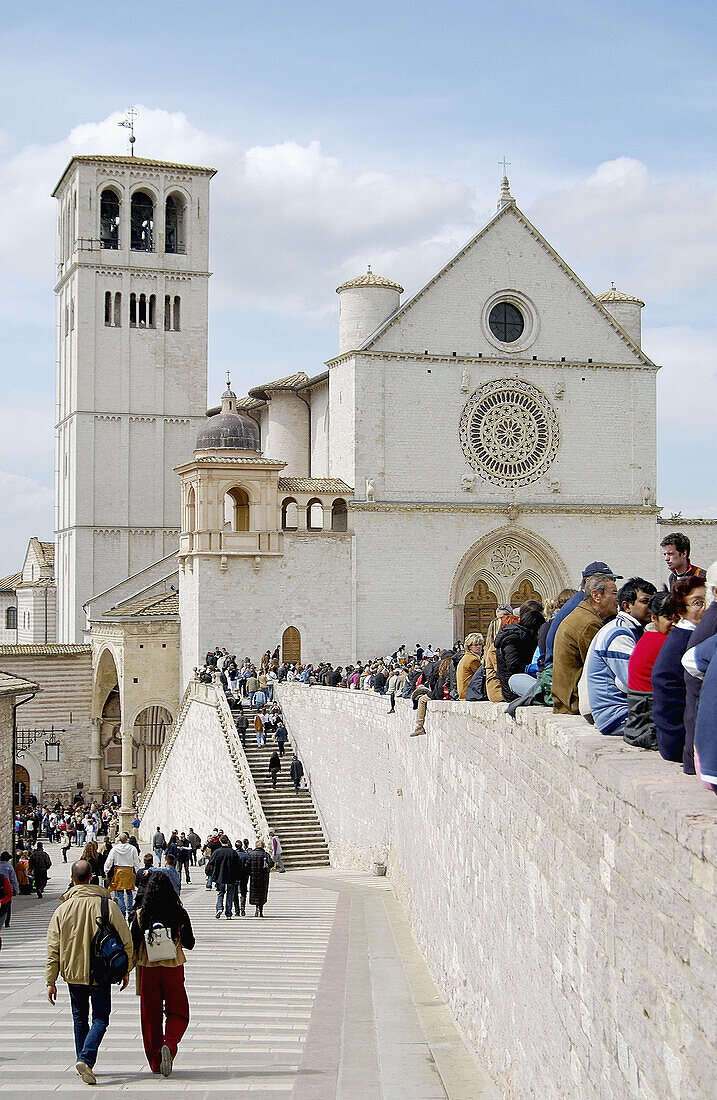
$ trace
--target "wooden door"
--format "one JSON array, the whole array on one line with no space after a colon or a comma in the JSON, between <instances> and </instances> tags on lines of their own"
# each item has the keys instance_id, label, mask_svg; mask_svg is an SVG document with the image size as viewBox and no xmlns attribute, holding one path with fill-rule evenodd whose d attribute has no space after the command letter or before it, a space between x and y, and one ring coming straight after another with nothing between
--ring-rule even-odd
<instances>
[{"instance_id":1,"label":"wooden door","mask_svg":"<svg viewBox=\"0 0 717 1100\"><path fill-rule=\"evenodd\" d=\"M487 583L483 580L478 580L473 589L466 597L464 609L464 628L463 639L471 632L479 632L486 636L489 625L494 617L498 604L498 598L490 589Z\"/></svg>"},{"instance_id":2,"label":"wooden door","mask_svg":"<svg viewBox=\"0 0 717 1100\"><path fill-rule=\"evenodd\" d=\"M301 659L301 639L299 630L291 625L284 632L282 636L282 659L284 663L298 664Z\"/></svg>"}]
</instances>

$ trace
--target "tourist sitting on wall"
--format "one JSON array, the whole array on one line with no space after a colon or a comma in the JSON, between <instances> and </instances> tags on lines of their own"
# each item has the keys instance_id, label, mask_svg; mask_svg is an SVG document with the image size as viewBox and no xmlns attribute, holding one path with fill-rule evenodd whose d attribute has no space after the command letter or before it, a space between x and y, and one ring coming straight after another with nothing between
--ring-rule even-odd
<instances>
[{"instance_id":1,"label":"tourist sitting on wall","mask_svg":"<svg viewBox=\"0 0 717 1100\"><path fill-rule=\"evenodd\" d=\"M593 640L586 662L587 685L590 710L596 727L604 735L622 736L628 716L627 692L629 660L651 617L650 601L657 591L653 584L639 577L632 577L625 582L618 592L618 612L616 618L602 626Z\"/></svg>"},{"instance_id":2,"label":"tourist sitting on wall","mask_svg":"<svg viewBox=\"0 0 717 1100\"><path fill-rule=\"evenodd\" d=\"M610 576L614 579L623 579L622 575L616 575L604 561L595 561L588 564L582 572L580 589L559 608L551 620L545 641L545 647L544 668L553 664L553 651L558 628L567 616L574 611L585 598L584 591L586 582L589 577L600 574Z\"/></svg>"},{"instance_id":3,"label":"tourist sitting on wall","mask_svg":"<svg viewBox=\"0 0 717 1100\"><path fill-rule=\"evenodd\" d=\"M704 569L692 564L689 559L691 548L690 539L684 533L674 532L664 537L661 541L660 545L663 551L663 556L669 570L669 585L671 592L677 580L694 576L705 579L706 575Z\"/></svg>"},{"instance_id":4,"label":"tourist sitting on wall","mask_svg":"<svg viewBox=\"0 0 717 1100\"><path fill-rule=\"evenodd\" d=\"M666 589L653 596L650 602L652 629L647 628L635 646L628 663L628 686L627 699L628 713L623 736L625 742L635 747L657 750L657 738L652 711L652 689L651 676L655 661L674 623L670 608L671 600L670 592Z\"/></svg>"},{"instance_id":5,"label":"tourist sitting on wall","mask_svg":"<svg viewBox=\"0 0 717 1100\"><path fill-rule=\"evenodd\" d=\"M616 614L618 593L614 574L591 574L585 581L582 601L561 622L556 633L553 654L552 694L554 702L554 712L560 714L579 714L578 685L591 641L605 622Z\"/></svg>"},{"instance_id":6,"label":"tourist sitting on wall","mask_svg":"<svg viewBox=\"0 0 717 1100\"><path fill-rule=\"evenodd\" d=\"M686 696L684 716L685 736L685 746L683 756L684 771L688 774L694 774L696 768L693 751L695 722L702 683L702 679L691 674L683 656L683 667L685 667L685 680ZM692 633L687 647L687 651L714 635L717 631L717 561L707 569L706 584L706 596L707 608L701 620Z\"/></svg>"},{"instance_id":7,"label":"tourist sitting on wall","mask_svg":"<svg viewBox=\"0 0 717 1100\"><path fill-rule=\"evenodd\" d=\"M484 647L484 636L480 633L475 632L468 634L465 640L465 650L456 669L456 686L459 699L465 700L467 687L480 665Z\"/></svg>"},{"instance_id":8,"label":"tourist sitting on wall","mask_svg":"<svg viewBox=\"0 0 717 1100\"><path fill-rule=\"evenodd\" d=\"M483 660L485 668L485 691L488 700L492 702L504 702L497 666L497 656L495 642L498 633L504 625L517 624L519 619L506 604L497 608L495 617L490 624L487 632Z\"/></svg>"},{"instance_id":9,"label":"tourist sitting on wall","mask_svg":"<svg viewBox=\"0 0 717 1100\"><path fill-rule=\"evenodd\" d=\"M686 652L682 659L687 673L701 681L700 704L696 715L694 746L694 759L698 775L704 784L717 793L717 633L713 633L710 637Z\"/></svg>"},{"instance_id":10,"label":"tourist sitting on wall","mask_svg":"<svg viewBox=\"0 0 717 1100\"><path fill-rule=\"evenodd\" d=\"M453 654L451 650L444 650L439 654L437 671L431 697L436 700L454 700L458 699L455 667L453 663Z\"/></svg>"},{"instance_id":11,"label":"tourist sitting on wall","mask_svg":"<svg viewBox=\"0 0 717 1100\"><path fill-rule=\"evenodd\" d=\"M686 691L682 659L694 630L704 615L706 598L706 587L704 578L692 575L676 580L673 585L671 610L677 621L661 649L652 671L653 705L653 716L657 733L659 751L664 759L683 762L686 736L684 722Z\"/></svg>"},{"instance_id":12,"label":"tourist sitting on wall","mask_svg":"<svg viewBox=\"0 0 717 1100\"><path fill-rule=\"evenodd\" d=\"M504 701L509 702L525 694L535 683L535 677L526 676L526 668L530 664L537 647L538 631L545 621L542 611L542 605L533 600L528 600L520 606L518 623L507 623L502 625L495 638L496 668ZM517 676L524 678L511 684L511 678Z\"/></svg>"}]
</instances>

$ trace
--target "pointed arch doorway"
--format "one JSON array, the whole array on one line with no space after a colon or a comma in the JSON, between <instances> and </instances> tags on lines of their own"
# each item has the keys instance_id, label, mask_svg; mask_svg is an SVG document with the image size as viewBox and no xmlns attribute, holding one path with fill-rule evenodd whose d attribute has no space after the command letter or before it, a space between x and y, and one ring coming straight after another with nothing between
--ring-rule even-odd
<instances>
[{"instance_id":1,"label":"pointed arch doorway","mask_svg":"<svg viewBox=\"0 0 717 1100\"><path fill-rule=\"evenodd\" d=\"M478 579L472 590L466 594L464 607L463 624L463 640L469 633L480 632L485 636L498 606L498 597L490 588L486 580Z\"/></svg>"}]
</instances>

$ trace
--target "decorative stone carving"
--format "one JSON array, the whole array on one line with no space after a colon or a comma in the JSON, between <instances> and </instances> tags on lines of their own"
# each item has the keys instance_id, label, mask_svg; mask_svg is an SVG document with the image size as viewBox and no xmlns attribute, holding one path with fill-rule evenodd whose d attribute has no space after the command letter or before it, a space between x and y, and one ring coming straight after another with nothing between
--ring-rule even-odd
<instances>
[{"instance_id":1,"label":"decorative stone carving","mask_svg":"<svg viewBox=\"0 0 717 1100\"><path fill-rule=\"evenodd\" d=\"M552 493L556 493L556 494L561 492L561 482L556 479L548 482L548 487Z\"/></svg>"},{"instance_id":2,"label":"decorative stone carving","mask_svg":"<svg viewBox=\"0 0 717 1100\"><path fill-rule=\"evenodd\" d=\"M647 485L643 486L642 494L643 504L647 507L654 503L654 496L653 491L651 486Z\"/></svg>"},{"instance_id":3,"label":"decorative stone carving","mask_svg":"<svg viewBox=\"0 0 717 1100\"><path fill-rule=\"evenodd\" d=\"M506 513L510 522L516 523L521 513L521 506L516 502L512 502L506 509Z\"/></svg>"},{"instance_id":4,"label":"decorative stone carving","mask_svg":"<svg viewBox=\"0 0 717 1100\"><path fill-rule=\"evenodd\" d=\"M561 380L554 385L553 392L555 398L561 400L564 398L565 391L565 387L564 382Z\"/></svg>"},{"instance_id":5,"label":"decorative stone carving","mask_svg":"<svg viewBox=\"0 0 717 1100\"><path fill-rule=\"evenodd\" d=\"M373 478L367 477L365 481L366 493L366 500L369 502L375 502L375 487Z\"/></svg>"},{"instance_id":6,"label":"decorative stone carving","mask_svg":"<svg viewBox=\"0 0 717 1100\"><path fill-rule=\"evenodd\" d=\"M497 574L504 578L510 578L516 575L522 567L522 557L518 548L510 544L506 543L496 547L492 552L490 560L492 567Z\"/></svg>"},{"instance_id":7,"label":"decorative stone carving","mask_svg":"<svg viewBox=\"0 0 717 1100\"><path fill-rule=\"evenodd\" d=\"M470 389L470 382L468 370L464 369L462 373L461 386L461 392L468 393Z\"/></svg>"},{"instance_id":8,"label":"decorative stone carving","mask_svg":"<svg viewBox=\"0 0 717 1100\"><path fill-rule=\"evenodd\" d=\"M461 489L466 492L470 492L473 490L474 486L475 479L473 475L469 474L463 474L461 481Z\"/></svg>"},{"instance_id":9,"label":"decorative stone carving","mask_svg":"<svg viewBox=\"0 0 717 1100\"><path fill-rule=\"evenodd\" d=\"M473 468L485 479L497 485L514 488L534 482L545 473L555 459L560 443L560 431L557 417L547 397L536 387L520 379L496 379L480 387L468 401L461 416L459 435L464 454Z\"/></svg>"}]
</instances>

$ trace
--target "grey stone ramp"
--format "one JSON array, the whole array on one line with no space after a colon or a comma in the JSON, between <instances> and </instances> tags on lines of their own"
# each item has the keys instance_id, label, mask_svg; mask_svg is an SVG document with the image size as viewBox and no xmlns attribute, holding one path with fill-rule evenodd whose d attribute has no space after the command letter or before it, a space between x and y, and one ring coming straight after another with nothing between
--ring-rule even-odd
<instances>
[{"instance_id":1,"label":"grey stone ramp","mask_svg":"<svg viewBox=\"0 0 717 1100\"><path fill-rule=\"evenodd\" d=\"M200 868L193 868L193 885L183 887L183 899L192 917L198 943L185 968L192 1017L170 1079L152 1077L144 1057L134 979L124 993L113 993L113 1012L96 1071L103 1094L130 1093L137 1097L182 1093L320 1100L324 1098L478 1098L494 1096L461 1040L415 946L411 933L386 881L366 875L342 875L325 868L271 876L266 918L214 919L215 893L206 891ZM44 967L46 926L58 896L67 885L66 872L53 848L52 879L43 899L18 898L11 928L4 932L0 966L0 1092L31 1097L56 1092L78 1097L89 1094L75 1074L71 1018L66 986L58 982L58 1005L53 1009L45 999Z\"/></svg>"}]
</instances>

